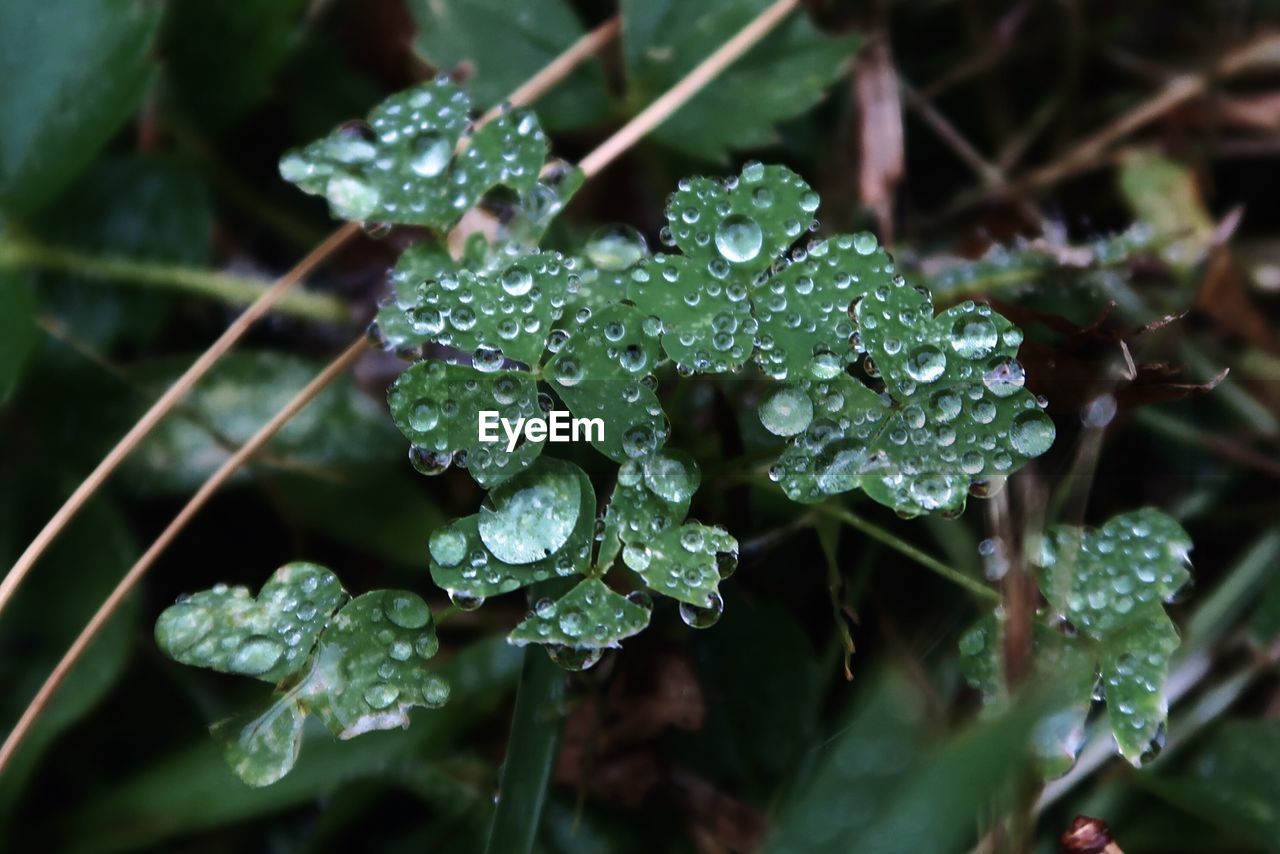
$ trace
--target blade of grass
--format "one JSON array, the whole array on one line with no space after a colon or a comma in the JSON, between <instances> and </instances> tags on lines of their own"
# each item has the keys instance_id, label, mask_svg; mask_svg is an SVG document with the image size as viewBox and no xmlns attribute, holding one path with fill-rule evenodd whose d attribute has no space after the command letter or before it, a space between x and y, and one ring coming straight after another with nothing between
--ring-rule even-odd
<instances>
[{"instance_id":1,"label":"blade of grass","mask_svg":"<svg viewBox=\"0 0 1280 854\"><path fill-rule=\"evenodd\" d=\"M564 695L565 674L542 650L531 646L526 648L505 761L502 768L497 803L486 847L488 854L525 854L532 850L556 757L562 722L559 707Z\"/></svg>"}]
</instances>

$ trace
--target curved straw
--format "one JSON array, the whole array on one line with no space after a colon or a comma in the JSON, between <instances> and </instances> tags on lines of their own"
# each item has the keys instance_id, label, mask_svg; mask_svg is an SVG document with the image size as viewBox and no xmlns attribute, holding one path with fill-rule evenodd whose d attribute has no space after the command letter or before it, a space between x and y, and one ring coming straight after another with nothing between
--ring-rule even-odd
<instances>
[{"instance_id":1,"label":"curved straw","mask_svg":"<svg viewBox=\"0 0 1280 854\"><path fill-rule=\"evenodd\" d=\"M218 488L246 461L330 382L342 373L364 349L366 341L362 336L330 364L214 473L126 575L95 614L44 683L0 748L0 773L4 769L39 716L96 635L162 552ZM697 66L668 92L631 120L579 163L588 176L596 174L626 149L667 118L728 65L743 54L799 4L799 0L777 0L724 45ZM671 92L678 92L680 97L668 97Z\"/></svg>"},{"instance_id":2,"label":"curved straw","mask_svg":"<svg viewBox=\"0 0 1280 854\"><path fill-rule=\"evenodd\" d=\"M138 445L238 341L254 323L270 310L287 291L303 279L356 234L360 228L357 223L347 223L324 240L250 305L173 384L147 411L75 490L27 547L0 583L0 612L4 609L36 562L71 520ZM606 44L617 34L620 24L616 16L583 36L511 94L507 103L518 105L531 103L560 81L575 67ZM499 115L501 107L493 107L476 122L477 129Z\"/></svg>"}]
</instances>

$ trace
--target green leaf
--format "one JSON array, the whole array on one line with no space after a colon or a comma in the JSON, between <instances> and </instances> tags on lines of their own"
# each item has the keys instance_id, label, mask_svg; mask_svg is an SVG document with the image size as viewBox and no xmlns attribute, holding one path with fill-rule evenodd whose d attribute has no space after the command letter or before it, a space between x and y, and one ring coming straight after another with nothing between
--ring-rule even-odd
<instances>
[{"instance_id":1,"label":"green leaf","mask_svg":"<svg viewBox=\"0 0 1280 854\"><path fill-rule=\"evenodd\" d=\"M664 449L640 460L628 460L619 468L616 485L607 510L604 533L598 566L608 569L622 544L645 542L653 536L684 521L692 496L701 481L697 463L683 451Z\"/></svg>"},{"instance_id":2,"label":"green leaf","mask_svg":"<svg viewBox=\"0 0 1280 854\"><path fill-rule=\"evenodd\" d=\"M0 271L0 403L4 402L19 384L28 358L35 344L37 336L36 317L36 301L25 279L12 271Z\"/></svg>"},{"instance_id":3,"label":"green leaf","mask_svg":"<svg viewBox=\"0 0 1280 854\"><path fill-rule=\"evenodd\" d=\"M776 142L773 125L801 114L818 102L827 87L841 77L860 40L854 36L830 38L819 33L804 15L794 15L747 53L727 68L654 132L654 139L681 152L709 160L722 160L727 151L761 147ZM623 0L621 8L629 103L642 106L662 94L767 7L770 0ZM722 116L733 116L734 121L718 121Z\"/></svg>"},{"instance_id":4,"label":"green leaf","mask_svg":"<svg viewBox=\"0 0 1280 854\"><path fill-rule=\"evenodd\" d=\"M461 65L469 70L467 85L481 109L503 102L516 88L555 59L584 33L571 7L562 0L532 0L515 4L497 0L415 0L408 5L418 25L415 47L423 58L443 73ZM568 130L597 122L608 114L609 104L600 67L595 59L580 64L572 73L539 99L539 110L550 130Z\"/></svg>"},{"instance_id":5,"label":"green leaf","mask_svg":"<svg viewBox=\"0 0 1280 854\"><path fill-rule=\"evenodd\" d=\"M479 412L484 411L496 412L499 418L514 424L520 419L543 416L533 374L517 370L480 371L475 368L433 360L414 364L402 373L387 392L392 417L400 430L413 444L409 457L423 474L438 474L454 463L465 463L473 478L483 486L492 486L526 469L540 455L544 442L524 442L511 451L506 450L508 442L500 429L497 442L483 441L480 437Z\"/></svg>"},{"instance_id":6,"label":"green leaf","mask_svg":"<svg viewBox=\"0 0 1280 854\"><path fill-rule=\"evenodd\" d=\"M681 615L694 627L705 627L714 623L722 610L723 602L718 590L718 583L736 568L738 549L737 541L722 529L692 522L666 529L648 539L627 545L623 550L623 559L627 566L639 574L651 589L684 603Z\"/></svg>"},{"instance_id":7,"label":"green leaf","mask_svg":"<svg viewBox=\"0 0 1280 854\"><path fill-rule=\"evenodd\" d=\"M125 471L132 486L144 493L193 491L319 371L319 363L285 354L241 352L224 357L188 398L183 410L161 423L126 464ZM263 462L281 465L345 468L393 459L390 440L396 437L379 406L347 379L327 388L265 447ZM146 388L165 388L191 361L185 358L166 358L138 366L133 375ZM139 409L122 413L131 421L152 398L138 396Z\"/></svg>"},{"instance_id":8,"label":"green leaf","mask_svg":"<svg viewBox=\"0 0 1280 854\"><path fill-rule=\"evenodd\" d=\"M1032 729L1031 748L1040 773L1046 778L1060 777L1074 766L1085 737L1085 724L1092 705L1097 676L1096 652L1087 644L1046 623L1044 614L1038 614L1033 627L1033 648L1037 677L1056 687L1055 702L1048 707ZM1002 611L983 617L962 635L959 642L961 670L969 684L982 692L987 716L999 713L1008 708L1010 698L1003 679L1004 615Z\"/></svg>"},{"instance_id":9,"label":"green leaf","mask_svg":"<svg viewBox=\"0 0 1280 854\"><path fill-rule=\"evenodd\" d=\"M634 307L615 303L595 312L588 308L579 309L568 336L548 359L544 373L554 389L577 418L602 419L604 430L591 435L592 442L600 452L618 462L650 454L666 442L670 427L651 385L651 375L660 355L654 326Z\"/></svg>"},{"instance_id":10,"label":"green leaf","mask_svg":"<svg viewBox=\"0 0 1280 854\"><path fill-rule=\"evenodd\" d=\"M5 80L5 96L0 104L0 203L14 213L28 214L47 202L80 171L125 123L143 97L151 74L152 42L164 6L127 0L61 0L51 3L34 0L15 0L0 5L0 79Z\"/></svg>"},{"instance_id":11,"label":"green leaf","mask_svg":"<svg viewBox=\"0 0 1280 854\"><path fill-rule=\"evenodd\" d=\"M292 696L282 696L261 715L250 718L242 716L222 721L211 727L211 734L218 743L230 768L243 782L256 787L267 786L279 781L294 767L300 752L306 715L305 711Z\"/></svg>"},{"instance_id":12,"label":"green leaf","mask_svg":"<svg viewBox=\"0 0 1280 854\"><path fill-rule=\"evenodd\" d=\"M525 471L496 487L478 514L460 519L432 533L429 544L432 580L463 608L479 607L486 597L516 590L541 581L584 573L590 564L595 518L595 497L589 478L572 463L541 457Z\"/></svg>"},{"instance_id":13,"label":"green leaf","mask_svg":"<svg viewBox=\"0 0 1280 854\"><path fill-rule=\"evenodd\" d=\"M336 218L433 227L444 230L453 224L489 190L500 185L520 193L534 188L547 153L547 142L532 111L517 110L507 113L473 133L469 131L471 103L464 92L443 78L391 96L372 111L367 124L357 122L342 125L325 138L285 154L280 163L280 174L305 192L326 197ZM454 154L461 142L466 149Z\"/></svg>"},{"instance_id":14,"label":"green leaf","mask_svg":"<svg viewBox=\"0 0 1280 854\"><path fill-rule=\"evenodd\" d=\"M409 726L408 712L413 706L436 708L448 701L450 685L441 677L424 669L422 662L435 656L439 646L429 606L417 595L408 591L380 590L358 596L337 612L321 634L313 666L299 689L299 699L339 737L345 740L369 731Z\"/></svg>"},{"instance_id":15,"label":"green leaf","mask_svg":"<svg viewBox=\"0 0 1280 854\"><path fill-rule=\"evenodd\" d=\"M1137 766L1156 756L1164 744L1167 717L1165 689L1171 656L1179 645L1179 634L1160 604L1174 599L1190 580L1187 562L1191 539L1176 521L1158 510L1148 508L1114 517L1098 530L1060 526L1047 532L1042 541L1040 587L1053 612L1037 615L1034 650L1038 669L1066 688L1065 701L1038 725L1036 747L1047 775L1065 774L1073 762L1095 682L1104 690L1110 727L1121 755ZM981 689L986 699L1000 705L1006 698L999 678L1002 624L993 617L985 617L963 635L960 642L962 668L971 684Z\"/></svg>"},{"instance_id":16,"label":"green leaf","mask_svg":"<svg viewBox=\"0 0 1280 854\"><path fill-rule=\"evenodd\" d=\"M535 643L581 650L588 649L618 648L622 640L637 634L647 627L651 613L649 608L613 591L598 578L586 578L560 598L541 598L536 602L530 615L509 634L510 643L520 646Z\"/></svg>"},{"instance_id":17,"label":"green leaf","mask_svg":"<svg viewBox=\"0 0 1280 854\"><path fill-rule=\"evenodd\" d=\"M532 367L541 357L553 322L558 319L576 283L577 260L552 252L538 252L521 257L495 271L447 270L435 250L403 254L392 276L396 289L396 306L403 312L413 335L472 355L475 366L489 368L510 359Z\"/></svg>"},{"instance_id":18,"label":"green leaf","mask_svg":"<svg viewBox=\"0 0 1280 854\"><path fill-rule=\"evenodd\" d=\"M429 282L438 281L444 276L457 274L463 267L451 257L445 247L429 241L422 241L407 248L400 256L391 274L392 296L380 306L374 322L373 333L385 350L412 356L422 346L443 330L444 316L439 317L418 308L419 293Z\"/></svg>"},{"instance_id":19,"label":"green leaf","mask_svg":"<svg viewBox=\"0 0 1280 854\"><path fill-rule=\"evenodd\" d=\"M751 354L758 329L748 297L753 285L812 224L819 197L796 175L784 167L750 163L740 176L723 183L706 178L685 179L668 201L666 212L671 238L685 255L672 257L659 254L633 272L628 296L640 310L661 319L663 348L685 374L737 372Z\"/></svg>"},{"instance_id":20,"label":"green leaf","mask_svg":"<svg viewBox=\"0 0 1280 854\"><path fill-rule=\"evenodd\" d=\"M962 511L974 483L1010 474L1049 448L1056 433L1052 422L1024 386L1025 372L1015 357L1022 332L986 306L965 302L934 317L930 297L897 278L890 286L879 286L859 302L855 309L860 339L872 363L867 369L882 377L889 400L874 399L840 375L807 384L815 413L822 413L779 463L778 477L794 500L812 501L859 486L872 498L906 516L937 511L952 515ZM831 374L840 368L818 358L809 373Z\"/></svg>"},{"instance_id":21,"label":"green leaf","mask_svg":"<svg viewBox=\"0 0 1280 854\"><path fill-rule=\"evenodd\" d=\"M156 621L156 642L165 653L179 662L223 672L251 676L274 683L300 671L331 615L345 596L337 577L320 565L298 562L277 569L254 599L246 587L221 585L192 595L167 608Z\"/></svg>"}]
</instances>

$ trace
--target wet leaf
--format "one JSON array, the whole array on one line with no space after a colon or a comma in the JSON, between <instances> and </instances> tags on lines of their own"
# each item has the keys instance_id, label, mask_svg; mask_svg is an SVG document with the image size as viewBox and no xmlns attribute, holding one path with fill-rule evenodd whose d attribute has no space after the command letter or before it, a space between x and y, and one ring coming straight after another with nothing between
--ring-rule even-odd
<instances>
[{"instance_id":1,"label":"wet leaf","mask_svg":"<svg viewBox=\"0 0 1280 854\"><path fill-rule=\"evenodd\" d=\"M708 625L718 619L723 603L717 588L723 575L727 575L737 566L738 542L721 528L690 522L676 527L670 527L651 537L627 545L623 550L623 559L627 566L639 574L651 589L695 608L683 611L686 621Z\"/></svg>"},{"instance_id":2,"label":"wet leaf","mask_svg":"<svg viewBox=\"0 0 1280 854\"><path fill-rule=\"evenodd\" d=\"M559 598L541 598L534 605L530 615L510 633L509 641L520 646L535 643L582 649L618 648L622 640L640 633L649 624L650 610L611 589L598 578L587 578Z\"/></svg>"},{"instance_id":3,"label":"wet leaf","mask_svg":"<svg viewBox=\"0 0 1280 854\"><path fill-rule=\"evenodd\" d=\"M438 474L454 463L465 463L476 482L490 487L527 468L542 450L543 442L524 442L509 452L504 432L494 424L497 441L489 442L480 439L480 411L490 411L514 425L520 419L543 416L533 375L519 370L481 371L471 367L434 360L414 364L404 371L387 392L391 414L398 428L413 445L409 457L423 474Z\"/></svg>"},{"instance_id":4,"label":"wet leaf","mask_svg":"<svg viewBox=\"0 0 1280 854\"><path fill-rule=\"evenodd\" d=\"M29 213L45 204L92 160L131 115L143 97L152 73L152 43L163 7L153 3L137 3L132 0L87 0L75 3L45 3L38 0L17 0L0 5L0 79L5 80L5 96L0 104L0 203L12 212Z\"/></svg>"},{"instance_id":5,"label":"wet leaf","mask_svg":"<svg viewBox=\"0 0 1280 854\"><path fill-rule=\"evenodd\" d=\"M342 219L426 226L444 230L453 224L489 190L500 185L520 193L534 187L547 153L547 142L532 111L512 110L473 133L469 130L471 103L464 91L441 78L390 97L372 110L367 124L358 122L342 125L325 138L285 154L280 163L281 176L309 194L325 196L335 217ZM465 140L465 150L455 155L456 147Z\"/></svg>"},{"instance_id":6,"label":"wet leaf","mask_svg":"<svg viewBox=\"0 0 1280 854\"><path fill-rule=\"evenodd\" d=\"M404 314L404 322L392 328L399 331L407 324L413 342L430 341L473 355L473 364L480 369L502 365L504 358L535 366L542 354L553 322L559 318L575 284L578 262L557 252L538 252L518 258L493 272L451 268L437 249L430 248L405 252L392 275L396 291L394 306Z\"/></svg>"},{"instance_id":7,"label":"wet leaf","mask_svg":"<svg viewBox=\"0 0 1280 854\"><path fill-rule=\"evenodd\" d=\"M606 513L604 534L598 566L608 568L623 544L644 542L655 535L684 521L688 511L690 501L700 482L699 468L691 456L681 451L664 449L640 460L628 460L618 469L617 482Z\"/></svg>"},{"instance_id":8,"label":"wet leaf","mask_svg":"<svg viewBox=\"0 0 1280 854\"><path fill-rule=\"evenodd\" d=\"M278 699L268 710L256 717L237 717L222 721L211 727L211 733L221 748L227 763L235 774L248 785L258 787L270 785L284 777L295 766L301 747L306 714L293 696L285 696Z\"/></svg>"},{"instance_id":9,"label":"wet leaf","mask_svg":"<svg viewBox=\"0 0 1280 854\"><path fill-rule=\"evenodd\" d=\"M277 570L254 598L246 587L222 585L190 595L164 611L156 622L156 642L165 653L179 662L227 673L247 675L274 683L300 671L331 615L345 596L335 575L323 567L308 563L291 563Z\"/></svg>"},{"instance_id":10,"label":"wet leaf","mask_svg":"<svg viewBox=\"0 0 1280 854\"><path fill-rule=\"evenodd\" d=\"M335 614L320 636L313 666L298 690L298 698L340 738L348 739L366 732L409 726L408 712L413 706L436 708L448 701L450 685L441 677L425 669L423 662L435 656L439 646L430 609L418 594L397 590L378 590L356 597Z\"/></svg>"},{"instance_id":11,"label":"wet leaf","mask_svg":"<svg viewBox=\"0 0 1280 854\"><path fill-rule=\"evenodd\" d=\"M564 343L547 360L544 373L554 389L577 418L602 419L603 429L591 437L596 449L619 463L649 454L666 443L670 426L651 385L651 376L660 355L656 331L639 310L623 304L614 304L594 312L586 308L580 309Z\"/></svg>"},{"instance_id":12,"label":"wet leaf","mask_svg":"<svg viewBox=\"0 0 1280 854\"><path fill-rule=\"evenodd\" d=\"M541 457L523 472L500 485L490 495L480 513L460 519L432 532L429 544L432 580L462 607L478 607L486 597L508 592L542 581L584 573L590 564L595 515L595 497L589 478L572 463Z\"/></svg>"},{"instance_id":13,"label":"wet leaf","mask_svg":"<svg viewBox=\"0 0 1280 854\"><path fill-rule=\"evenodd\" d=\"M1060 526L1046 533L1040 558L1040 588L1053 611L1038 615L1034 638L1038 670L1053 675L1061 686L1075 686L1056 712L1042 720L1037 731L1037 749L1045 773L1056 776L1068 770L1080 745L1079 737L1095 682L1102 687L1112 732L1121 755L1137 766L1158 754L1164 743L1167 714L1165 690L1171 656L1179 644L1179 634L1161 604L1173 600L1190 582L1187 557L1192 542L1176 520L1157 510L1148 508L1114 517L1098 530ZM986 617L959 640L965 677L991 701L1002 704L1004 695L1000 680L1000 626L995 617ZM1080 672L1082 679L1063 676Z\"/></svg>"}]
</instances>

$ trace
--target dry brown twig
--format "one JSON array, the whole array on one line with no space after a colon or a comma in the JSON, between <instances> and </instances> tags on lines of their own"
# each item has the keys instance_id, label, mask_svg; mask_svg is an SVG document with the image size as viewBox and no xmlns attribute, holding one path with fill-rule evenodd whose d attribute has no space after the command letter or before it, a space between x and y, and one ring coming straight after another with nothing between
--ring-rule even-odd
<instances>
[{"instance_id":1,"label":"dry brown twig","mask_svg":"<svg viewBox=\"0 0 1280 854\"><path fill-rule=\"evenodd\" d=\"M92 641L159 556L219 488L309 402L351 365L365 349L366 342L362 335L324 369L206 481L138 561L131 568L88 623L48 677L0 748L0 774L11 760L27 734ZM800 0L777 0L718 49L711 54L670 89L580 161L579 166L588 178L596 174L669 117L731 63L740 57L799 6ZM349 223L325 243L329 244L339 233L359 227ZM569 48L584 59L580 41ZM544 89L534 94L539 95L557 81L544 79ZM573 67L561 64L561 77ZM321 258L318 247L307 258Z\"/></svg>"}]
</instances>

